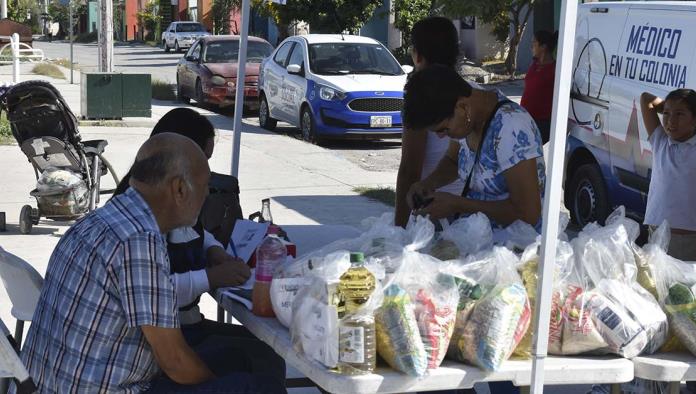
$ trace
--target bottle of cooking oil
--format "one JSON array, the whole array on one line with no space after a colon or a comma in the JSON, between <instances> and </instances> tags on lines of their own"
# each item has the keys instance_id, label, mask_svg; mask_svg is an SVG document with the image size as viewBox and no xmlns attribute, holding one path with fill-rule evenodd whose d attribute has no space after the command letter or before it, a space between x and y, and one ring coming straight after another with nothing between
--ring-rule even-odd
<instances>
[{"instance_id":1,"label":"bottle of cooking oil","mask_svg":"<svg viewBox=\"0 0 696 394\"><path fill-rule=\"evenodd\" d=\"M364 255L360 253L350 253L351 267L340 277L338 288L342 304L339 308L339 351L338 372L342 374L351 375L372 373L376 364L376 353L375 324L372 312L361 311L361 307L368 301L375 289L375 277L364 265Z\"/></svg>"}]
</instances>

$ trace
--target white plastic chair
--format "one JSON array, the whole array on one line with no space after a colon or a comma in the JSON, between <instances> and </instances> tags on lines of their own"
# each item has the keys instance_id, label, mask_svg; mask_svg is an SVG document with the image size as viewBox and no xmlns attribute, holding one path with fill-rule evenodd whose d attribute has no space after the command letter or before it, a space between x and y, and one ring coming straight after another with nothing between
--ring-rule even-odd
<instances>
[{"instance_id":1,"label":"white plastic chair","mask_svg":"<svg viewBox=\"0 0 696 394\"><path fill-rule=\"evenodd\" d=\"M7 389L8 378L15 378L17 385L17 393L35 393L37 389L27 370L23 364L11 341L11 336L9 331L0 318L0 393L5 394Z\"/></svg>"},{"instance_id":2,"label":"white plastic chair","mask_svg":"<svg viewBox=\"0 0 696 394\"><path fill-rule=\"evenodd\" d=\"M37 305L43 282L43 278L30 264L0 247L0 278L9 297L12 304L11 314L17 320L14 337L17 344L21 349L24 325L24 321L31 321L34 312Z\"/></svg>"}]
</instances>

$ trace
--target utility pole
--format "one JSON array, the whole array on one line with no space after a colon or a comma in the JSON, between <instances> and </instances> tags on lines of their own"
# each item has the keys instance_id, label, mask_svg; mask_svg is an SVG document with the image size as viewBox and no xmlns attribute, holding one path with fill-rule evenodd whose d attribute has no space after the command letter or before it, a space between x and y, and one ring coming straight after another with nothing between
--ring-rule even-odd
<instances>
[{"instance_id":1,"label":"utility pole","mask_svg":"<svg viewBox=\"0 0 696 394\"><path fill-rule=\"evenodd\" d=\"M113 0L99 0L98 4L99 8L99 21L100 21L98 45L99 49L99 72L113 72Z\"/></svg>"}]
</instances>

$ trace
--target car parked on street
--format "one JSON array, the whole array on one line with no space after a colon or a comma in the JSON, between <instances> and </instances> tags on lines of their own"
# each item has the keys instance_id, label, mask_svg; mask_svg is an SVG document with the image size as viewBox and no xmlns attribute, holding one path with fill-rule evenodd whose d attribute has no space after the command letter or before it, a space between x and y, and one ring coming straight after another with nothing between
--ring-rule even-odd
<instances>
[{"instance_id":1,"label":"car parked on street","mask_svg":"<svg viewBox=\"0 0 696 394\"><path fill-rule=\"evenodd\" d=\"M301 129L303 140L317 142L326 138L347 137L368 138L400 137L402 133L401 111L403 103L403 89L411 66L401 66L387 48L374 39L359 36L311 34L290 37L283 41L269 58L262 63L259 79L260 94L259 120L262 127L272 131L278 121L284 121Z\"/></svg>"},{"instance_id":2,"label":"car parked on street","mask_svg":"<svg viewBox=\"0 0 696 394\"><path fill-rule=\"evenodd\" d=\"M190 48L194 42L201 37L211 35L202 24L197 22L179 22L172 22L162 34L162 45L165 52L169 52L173 48L176 52L180 52L184 49Z\"/></svg>"},{"instance_id":3,"label":"car parked on street","mask_svg":"<svg viewBox=\"0 0 696 394\"><path fill-rule=\"evenodd\" d=\"M178 63L176 76L177 88L177 95L180 101L188 102L191 97L201 105L210 104L220 107L232 106L235 101L238 65L239 43L240 36L234 35L203 36L189 49L184 57ZM271 44L260 38L250 36L248 42L244 89L244 105L247 110L258 110L258 88L259 68L262 60L270 55L273 50Z\"/></svg>"}]
</instances>

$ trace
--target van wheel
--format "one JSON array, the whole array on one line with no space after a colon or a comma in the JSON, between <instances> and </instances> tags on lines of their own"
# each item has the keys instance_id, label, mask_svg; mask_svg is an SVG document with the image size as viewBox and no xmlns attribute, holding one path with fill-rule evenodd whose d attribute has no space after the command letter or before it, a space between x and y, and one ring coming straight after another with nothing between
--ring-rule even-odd
<instances>
[{"instance_id":1,"label":"van wheel","mask_svg":"<svg viewBox=\"0 0 696 394\"><path fill-rule=\"evenodd\" d=\"M568 203L572 220L580 226L584 227L585 225L595 221L603 225L606 218L609 214L609 205L607 189L602 176L599 166L595 164L586 164L581 166L574 172L569 186L568 195L571 199Z\"/></svg>"},{"instance_id":2,"label":"van wheel","mask_svg":"<svg viewBox=\"0 0 696 394\"><path fill-rule=\"evenodd\" d=\"M270 117L270 110L265 95L261 95L259 110L259 123L262 128L270 131L274 130L277 124L277 120Z\"/></svg>"},{"instance_id":3,"label":"van wheel","mask_svg":"<svg viewBox=\"0 0 696 394\"><path fill-rule=\"evenodd\" d=\"M182 52L181 51L181 49L178 43L178 41L175 41L175 51L178 53Z\"/></svg>"},{"instance_id":4,"label":"van wheel","mask_svg":"<svg viewBox=\"0 0 696 394\"><path fill-rule=\"evenodd\" d=\"M32 207L29 205L24 205L21 210L19 220L19 225L20 233L27 234L31 233L34 221L32 214Z\"/></svg>"},{"instance_id":5,"label":"van wheel","mask_svg":"<svg viewBox=\"0 0 696 394\"><path fill-rule=\"evenodd\" d=\"M163 47L164 51L168 53L169 51L170 53L170 47L167 45L166 40L163 40Z\"/></svg>"}]
</instances>

